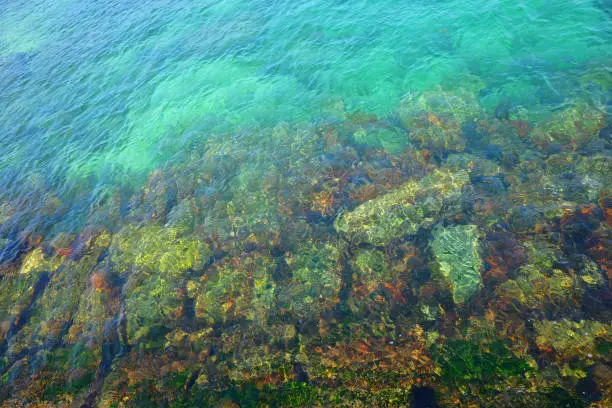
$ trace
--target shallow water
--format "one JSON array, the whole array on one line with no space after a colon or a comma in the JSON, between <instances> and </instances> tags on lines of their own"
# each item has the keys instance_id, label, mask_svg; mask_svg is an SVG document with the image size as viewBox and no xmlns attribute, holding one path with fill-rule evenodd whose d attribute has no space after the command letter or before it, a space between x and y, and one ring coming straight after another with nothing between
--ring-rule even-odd
<instances>
[{"instance_id":1,"label":"shallow water","mask_svg":"<svg viewBox=\"0 0 612 408\"><path fill-rule=\"evenodd\" d=\"M433 406L559 406L604 406L612 402L609 390L611 329L609 250L612 211L610 145L612 7L608 1L362 1L358 2L214 1L77 2L41 0L0 3L0 401L78 406Z\"/></svg>"}]
</instances>

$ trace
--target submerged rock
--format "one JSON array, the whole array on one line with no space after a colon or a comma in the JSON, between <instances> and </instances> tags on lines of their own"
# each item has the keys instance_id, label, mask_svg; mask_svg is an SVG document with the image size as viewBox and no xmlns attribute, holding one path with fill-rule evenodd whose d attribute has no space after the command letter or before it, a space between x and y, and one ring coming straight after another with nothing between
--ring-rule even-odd
<instances>
[{"instance_id":1,"label":"submerged rock","mask_svg":"<svg viewBox=\"0 0 612 408\"><path fill-rule=\"evenodd\" d=\"M22 315L27 312L35 296L49 279L47 273L35 271L27 274L17 274L10 276L4 276L0 283L0 341L3 341L14 332L16 325L23 323Z\"/></svg>"},{"instance_id":2,"label":"submerged rock","mask_svg":"<svg viewBox=\"0 0 612 408\"><path fill-rule=\"evenodd\" d=\"M329 242L323 243L308 241L303 243L292 253L286 253L285 260L291 271L292 276L280 290L279 295L279 305L302 320L309 320L318 319L321 313L326 310L330 310L339 300L338 296L342 281L340 260L341 250Z\"/></svg>"},{"instance_id":3,"label":"submerged rock","mask_svg":"<svg viewBox=\"0 0 612 408\"><path fill-rule=\"evenodd\" d=\"M604 127L605 121L605 112L584 102L579 102L576 105L554 113L550 116L548 120L537 125L530 135L530 139L538 146L545 147L553 143L560 143L574 148L587 142L591 139L597 137L600 129Z\"/></svg>"},{"instance_id":4,"label":"submerged rock","mask_svg":"<svg viewBox=\"0 0 612 408\"><path fill-rule=\"evenodd\" d=\"M438 218L450 215L461 210L460 196L462 187L469 182L469 175L467 171L454 172L442 171L435 171L434 173L418 181L411 180L392 192L362 204L350 212L340 214L334 222L334 226L337 231L347 234L351 240L357 243L369 243L375 245L386 245L392 240L407 234L415 234L420 227L426 227L432 225Z\"/></svg>"},{"instance_id":5,"label":"submerged rock","mask_svg":"<svg viewBox=\"0 0 612 408\"><path fill-rule=\"evenodd\" d=\"M167 219L166 226L182 231L191 231L196 224L196 218L197 208L192 199L183 199L176 204L168 214Z\"/></svg>"},{"instance_id":6,"label":"submerged rock","mask_svg":"<svg viewBox=\"0 0 612 408\"><path fill-rule=\"evenodd\" d=\"M596 200L602 196L609 196L611 191L612 181L612 159L609 154L597 154L593 156L582 156L580 161L576 166L576 172L586 196L589 200Z\"/></svg>"},{"instance_id":7,"label":"submerged rock","mask_svg":"<svg viewBox=\"0 0 612 408\"><path fill-rule=\"evenodd\" d=\"M275 266L274 258L256 255L243 258L228 259L213 267L207 274L198 292L195 307L195 313L197 318L210 325L227 323L232 320L237 321L244 320L265 325L270 311L274 303L275 283L271 277Z\"/></svg>"},{"instance_id":8,"label":"submerged rock","mask_svg":"<svg viewBox=\"0 0 612 408\"><path fill-rule=\"evenodd\" d=\"M504 282L496 288L495 292L497 296L511 300L517 305L529 309L538 309L567 307L571 308L576 307L572 301L581 299L586 290L604 285L605 278L595 263L586 256L578 256L572 265L564 259L564 254L551 243L537 241L524 244L525 250L528 255L528 261L520 267L515 277Z\"/></svg>"},{"instance_id":9,"label":"submerged rock","mask_svg":"<svg viewBox=\"0 0 612 408\"><path fill-rule=\"evenodd\" d=\"M354 280L364 285L365 294L369 294L374 291L379 284L382 278L384 278L387 273L388 266L385 260L384 253L377 250L369 250L365 249L358 252L352 263L352 268L354 272Z\"/></svg>"},{"instance_id":10,"label":"submerged rock","mask_svg":"<svg viewBox=\"0 0 612 408\"><path fill-rule=\"evenodd\" d=\"M410 130L410 140L434 151L450 150L463 151L466 146L466 141L462 134L462 127L465 122L477 119L481 114L481 110L473 93L467 92L455 92L433 91L424 93L417 97L411 97L403 102L399 112L401 120L405 127Z\"/></svg>"},{"instance_id":11,"label":"submerged rock","mask_svg":"<svg viewBox=\"0 0 612 408\"><path fill-rule=\"evenodd\" d=\"M354 142L365 147L379 149L381 148L390 153L395 154L401 153L405 148L409 146L409 141L407 136L398 129L390 127L376 127L373 126L365 128L361 127L353 133L352 137Z\"/></svg>"},{"instance_id":12,"label":"submerged rock","mask_svg":"<svg viewBox=\"0 0 612 408\"><path fill-rule=\"evenodd\" d=\"M573 358L578 358L590 360L602 358L609 358L607 351L612 341L612 325L590 320L572 321L568 319L563 319L558 321L552 321L544 320L535 322L534 326L536 333L536 342L539 348L546 351L554 350L561 360L569 360Z\"/></svg>"},{"instance_id":13,"label":"submerged rock","mask_svg":"<svg viewBox=\"0 0 612 408\"><path fill-rule=\"evenodd\" d=\"M482 278L483 262L480 255L480 244L477 226L473 225L447 227L434 229L433 238L431 244L438 266L440 274L450 286L455 303L463 303L479 292L482 286Z\"/></svg>"},{"instance_id":14,"label":"submerged rock","mask_svg":"<svg viewBox=\"0 0 612 408\"><path fill-rule=\"evenodd\" d=\"M389 308L393 304L384 296L386 291L391 294L390 299L405 302L402 296L402 290L405 284L399 280L400 269L393 266L385 256L384 252L376 249L359 249L349 260L352 272L352 283L347 304L352 313L356 313L366 315L370 315L374 314L378 311L383 311Z\"/></svg>"},{"instance_id":15,"label":"submerged rock","mask_svg":"<svg viewBox=\"0 0 612 408\"><path fill-rule=\"evenodd\" d=\"M50 352L54 344L62 340L66 332L73 324L74 318L79 312L81 295L87 287L88 277L106 248L105 244L96 239L92 239L81 257L77 260L64 257L62 262L55 270L34 268L26 274L19 274L16 278L18 282L29 283L34 285L21 293L22 285L18 284L15 288L20 292L16 300L23 303L22 293L30 296L27 309L22 309L19 315L13 314L18 320L13 326L13 335L7 339L7 354L17 359L22 357L25 352L32 353L25 359L35 361L37 365L54 365L53 369L49 368L49 372L53 371L68 372L69 368L78 365L71 361L70 356L62 356L62 350ZM46 357L47 353L55 354L55 358ZM32 277L39 275L35 283Z\"/></svg>"},{"instance_id":16,"label":"submerged rock","mask_svg":"<svg viewBox=\"0 0 612 408\"><path fill-rule=\"evenodd\" d=\"M27 255L24 260L21 266L20 271L21 274L28 274L34 272L53 272L58 268L62 261L61 257L49 257L45 256L44 252L42 247L38 247Z\"/></svg>"},{"instance_id":17,"label":"submerged rock","mask_svg":"<svg viewBox=\"0 0 612 408\"><path fill-rule=\"evenodd\" d=\"M201 268L208 260L212 254L208 246L193 236L183 236L178 228L164 227L154 224L148 224L141 226L127 226L114 236L110 249L111 259L116 271L121 273L135 269L151 272L160 272L165 275L181 276L187 270Z\"/></svg>"},{"instance_id":18,"label":"submerged rock","mask_svg":"<svg viewBox=\"0 0 612 408\"><path fill-rule=\"evenodd\" d=\"M123 290L128 338L131 343L135 343L140 339L147 337L154 339L160 338L159 334L169 330L178 324L178 318L182 317L185 297L184 290L187 272L191 270L201 270L211 257L212 252L207 245L194 236L182 235L179 229L152 224L147 224L140 226L127 226L114 236L109 251L111 264L114 271L128 278Z\"/></svg>"},{"instance_id":19,"label":"submerged rock","mask_svg":"<svg viewBox=\"0 0 612 408\"><path fill-rule=\"evenodd\" d=\"M443 168L447 169L454 172L459 172L465 169L469 169L472 176L476 175L481 176L496 176L503 172L499 164L485 158L473 154L465 153L458 153L447 156L449 157L443 162Z\"/></svg>"}]
</instances>

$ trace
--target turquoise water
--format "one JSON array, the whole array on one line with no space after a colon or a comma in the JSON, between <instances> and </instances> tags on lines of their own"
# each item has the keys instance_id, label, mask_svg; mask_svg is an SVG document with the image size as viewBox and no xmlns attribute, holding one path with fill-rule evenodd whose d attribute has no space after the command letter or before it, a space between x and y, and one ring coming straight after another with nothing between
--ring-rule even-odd
<instances>
[{"instance_id":1,"label":"turquoise water","mask_svg":"<svg viewBox=\"0 0 612 408\"><path fill-rule=\"evenodd\" d=\"M606 0L233 1L0 1L0 379L0 401L80 406L353 406L429 406L419 398L435 400L442 406L516 406L520 393L523 406L555 406L561 400L579 406L612 401L604 380L611 367L609 256L611 207L612 4ZM598 337L577 346L583 354L554 348L548 340L559 327L575 336L596 332ZM480 342L491 346L481 355L472 346ZM150 371L136 369L142 359ZM152 385L160 369L163 379Z\"/></svg>"},{"instance_id":2,"label":"turquoise water","mask_svg":"<svg viewBox=\"0 0 612 408\"><path fill-rule=\"evenodd\" d=\"M139 185L152 170L180 161L190 146L205 143L213 134L232 134L240 145L241 133L285 123L313 123L343 119L347 113L364 112L391 121L402 100L410 95L440 87L475 91L484 108L491 112L504 100L525 107L535 119L581 96L604 102L606 96L588 89L594 76L596 85L609 80L610 42L610 20L605 8L593 1L453 2L302 2L197 2L146 2L137 6L121 2L100 4L44 1L4 3L0 16L0 56L2 109L0 123L3 146L0 161L0 182L4 197L22 202L30 213L45 203L28 202L33 192L52 193L62 204L66 228L77 228L89 207L116 185ZM255 140L251 150L274 161L277 152L265 148L266 141Z\"/></svg>"}]
</instances>

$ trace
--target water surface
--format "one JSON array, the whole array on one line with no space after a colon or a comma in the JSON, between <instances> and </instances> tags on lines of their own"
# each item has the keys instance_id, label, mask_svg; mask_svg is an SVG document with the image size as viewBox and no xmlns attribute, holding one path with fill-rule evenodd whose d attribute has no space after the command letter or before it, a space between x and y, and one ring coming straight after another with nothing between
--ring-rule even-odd
<instances>
[{"instance_id":1,"label":"water surface","mask_svg":"<svg viewBox=\"0 0 612 408\"><path fill-rule=\"evenodd\" d=\"M426 400L441 406L559 406L604 406L612 400L606 385L610 375L610 274L608 265L612 200L610 195L611 5L603 0L464 1L205 1L83 2L41 0L0 2L0 398L7 407L30 403L81 406L422 406Z\"/></svg>"}]
</instances>

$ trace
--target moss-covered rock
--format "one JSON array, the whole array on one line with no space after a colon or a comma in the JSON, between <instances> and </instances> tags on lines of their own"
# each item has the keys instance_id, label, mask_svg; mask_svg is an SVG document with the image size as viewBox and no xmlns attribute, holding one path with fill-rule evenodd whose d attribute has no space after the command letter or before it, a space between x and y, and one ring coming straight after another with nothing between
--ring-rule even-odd
<instances>
[{"instance_id":1,"label":"moss-covered rock","mask_svg":"<svg viewBox=\"0 0 612 408\"><path fill-rule=\"evenodd\" d=\"M159 337L169 331L178 324L182 313L184 295L181 291L182 283L180 279L176 279L157 273L150 276L136 274L132 276L124 288L125 293L124 310L127 317L127 333L130 344L136 344L140 341L143 346L148 346L146 339L148 337L155 343Z\"/></svg>"},{"instance_id":2,"label":"moss-covered rock","mask_svg":"<svg viewBox=\"0 0 612 408\"><path fill-rule=\"evenodd\" d=\"M479 292L482 286L482 278L481 274L484 266L480 255L481 249L477 226L473 225L447 227L434 229L431 245L437 264L438 271L450 287L455 303L463 303L467 301L474 295Z\"/></svg>"},{"instance_id":3,"label":"moss-covered rock","mask_svg":"<svg viewBox=\"0 0 612 408\"><path fill-rule=\"evenodd\" d=\"M586 156L580 155L574 152L564 152L551 155L545 160L546 165L545 174L543 179L554 189L555 194L567 201L582 203L591 201L595 201L603 194L610 191L610 186L612 182L612 159L607 154L598 154Z\"/></svg>"},{"instance_id":4,"label":"moss-covered rock","mask_svg":"<svg viewBox=\"0 0 612 408\"><path fill-rule=\"evenodd\" d=\"M40 278L38 273L30 273L25 275L18 274L10 276L4 276L0 284L0 340L5 340L11 329L18 322L19 316L27 310L34 299L35 291Z\"/></svg>"},{"instance_id":5,"label":"moss-covered rock","mask_svg":"<svg viewBox=\"0 0 612 408\"><path fill-rule=\"evenodd\" d=\"M606 285L606 280L603 272L596 263L585 255L574 257L573 262L574 270L579 280L586 287L600 287Z\"/></svg>"},{"instance_id":6,"label":"moss-covered rock","mask_svg":"<svg viewBox=\"0 0 612 408\"><path fill-rule=\"evenodd\" d=\"M78 309L73 318L73 323L64 337L64 347L68 354L67 358L71 373L82 382L82 377L94 375L101 362L106 358L108 363L112 354L111 350L118 351L119 346L119 323L116 318L120 311L120 301L117 287L114 291L110 288L104 270L94 270L90 275L87 287L81 294Z\"/></svg>"},{"instance_id":7,"label":"moss-covered rock","mask_svg":"<svg viewBox=\"0 0 612 408\"><path fill-rule=\"evenodd\" d=\"M368 312L372 311L372 305L378 298L380 302L384 300L380 295L382 293L381 287L391 279L390 272L390 266L386 261L384 253L375 249L363 249L358 251L350 261L351 268L353 273L352 280L352 290L347 303L354 313L361 311Z\"/></svg>"},{"instance_id":8,"label":"moss-covered rock","mask_svg":"<svg viewBox=\"0 0 612 408\"><path fill-rule=\"evenodd\" d=\"M25 256L18 271L9 274L5 274L0 282L0 340L5 339L12 327L19 323L20 315L26 311L36 299L39 294L38 292L44 289L44 283L48 280L48 276L58 269L64 259L58 256L50 255L46 255L43 247L37 247Z\"/></svg>"},{"instance_id":9,"label":"moss-covered rock","mask_svg":"<svg viewBox=\"0 0 612 408\"><path fill-rule=\"evenodd\" d=\"M376 250L369 250L365 249L358 252L353 262L353 270L355 273L355 280L361 281L366 287L369 292L373 291L378 284L380 277L384 277L386 275L388 267L386 263L385 257L383 252Z\"/></svg>"},{"instance_id":10,"label":"moss-covered rock","mask_svg":"<svg viewBox=\"0 0 612 408\"><path fill-rule=\"evenodd\" d=\"M252 235L260 242L265 242L279 233L280 223L278 192L271 192L272 187L265 184L268 180L273 186L275 174L274 168L269 170L251 167L242 169L225 192L218 192L218 197L203 199L202 216L200 227L217 237L228 247L240 245L244 239Z\"/></svg>"},{"instance_id":11,"label":"moss-covered rock","mask_svg":"<svg viewBox=\"0 0 612 408\"><path fill-rule=\"evenodd\" d=\"M446 345L433 345L434 357L439 359L442 370L442 376L450 383L479 382L486 387L495 385L492 381L506 381L513 377L520 377L532 369L528 362L516 357L502 341L498 340L485 344L464 340L449 340Z\"/></svg>"},{"instance_id":12,"label":"moss-covered rock","mask_svg":"<svg viewBox=\"0 0 612 408\"><path fill-rule=\"evenodd\" d=\"M269 236L273 233L278 231L279 225L276 197L261 190L255 191L239 191L232 200L227 203L225 210L228 218L231 224L231 236L245 237L253 233L264 236Z\"/></svg>"},{"instance_id":13,"label":"moss-covered rock","mask_svg":"<svg viewBox=\"0 0 612 408\"><path fill-rule=\"evenodd\" d=\"M363 203L352 211L343 213L336 218L334 226L337 231L347 234L350 240L356 243L369 243L375 245L386 245L392 240L407 234L415 234L419 228L430 226L440 218L458 212L461 208L460 199L462 187L469 182L469 174L465 171L453 173L446 171L436 171L430 175L418 181L411 180L392 192Z\"/></svg>"},{"instance_id":14,"label":"moss-covered rock","mask_svg":"<svg viewBox=\"0 0 612 408\"><path fill-rule=\"evenodd\" d=\"M166 226L172 228L179 230L177 231L186 232L191 231L194 227L196 223L196 218L197 208L193 199L183 199L170 210L166 219Z\"/></svg>"},{"instance_id":15,"label":"moss-covered rock","mask_svg":"<svg viewBox=\"0 0 612 408\"><path fill-rule=\"evenodd\" d=\"M498 175L503 172L501 166L497 163L477 155L466 153L457 153L449 156L443 163L442 167L451 171L452 172L460 172L469 169L471 175L494 176Z\"/></svg>"},{"instance_id":16,"label":"moss-covered rock","mask_svg":"<svg viewBox=\"0 0 612 408\"><path fill-rule=\"evenodd\" d=\"M579 161L576 165L576 174L586 200L596 201L600 198L612 195L612 156L605 154L597 154L592 156L581 156Z\"/></svg>"}]
</instances>

